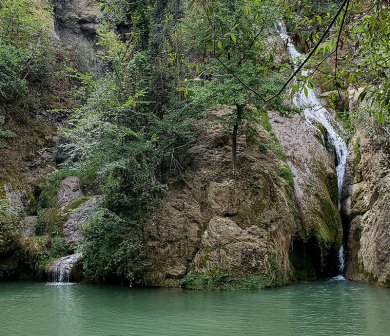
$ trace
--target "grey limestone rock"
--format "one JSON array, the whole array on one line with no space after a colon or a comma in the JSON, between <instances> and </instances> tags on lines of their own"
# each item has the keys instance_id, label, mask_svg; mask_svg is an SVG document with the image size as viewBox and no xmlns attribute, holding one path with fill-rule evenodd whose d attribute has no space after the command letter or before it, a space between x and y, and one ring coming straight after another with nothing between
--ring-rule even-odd
<instances>
[{"instance_id":1,"label":"grey limestone rock","mask_svg":"<svg viewBox=\"0 0 390 336\"><path fill-rule=\"evenodd\" d=\"M57 205L61 205L77 199L83 196L83 194L80 188L80 181L78 177L72 176L70 176L63 180L61 184L60 189L57 195Z\"/></svg>"},{"instance_id":2,"label":"grey limestone rock","mask_svg":"<svg viewBox=\"0 0 390 336\"><path fill-rule=\"evenodd\" d=\"M96 207L101 200L101 196L96 196L81 205L70 214L66 223L64 224L63 231L64 236L67 241L73 243L78 242L82 238L81 229L83 223L94 214Z\"/></svg>"}]
</instances>

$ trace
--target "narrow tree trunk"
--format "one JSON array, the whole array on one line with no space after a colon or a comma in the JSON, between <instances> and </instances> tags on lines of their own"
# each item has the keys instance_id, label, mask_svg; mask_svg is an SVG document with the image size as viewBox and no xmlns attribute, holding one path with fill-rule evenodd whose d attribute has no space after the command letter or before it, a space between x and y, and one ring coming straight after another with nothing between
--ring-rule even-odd
<instances>
[{"instance_id":1,"label":"narrow tree trunk","mask_svg":"<svg viewBox=\"0 0 390 336\"><path fill-rule=\"evenodd\" d=\"M238 128L240 124L242 121L244 110L244 106L239 104L236 104L236 115L233 126L232 141L232 154L233 172L233 176L236 177L238 176L238 169L237 150L237 144Z\"/></svg>"},{"instance_id":2,"label":"narrow tree trunk","mask_svg":"<svg viewBox=\"0 0 390 336\"><path fill-rule=\"evenodd\" d=\"M237 166L237 137L238 129L238 125L237 123L233 126L232 141L232 153L233 171L233 176L237 176L237 171L238 173Z\"/></svg>"}]
</instances>

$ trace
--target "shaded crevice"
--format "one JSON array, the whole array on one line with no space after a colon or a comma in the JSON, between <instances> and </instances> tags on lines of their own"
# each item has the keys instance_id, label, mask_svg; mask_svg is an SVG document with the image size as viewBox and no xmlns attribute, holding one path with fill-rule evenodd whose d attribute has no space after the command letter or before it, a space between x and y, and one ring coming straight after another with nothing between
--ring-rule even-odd
<instances>
[{"instance_id":1,"label":"shaded crevice","mask_svg":"<svg viewBox=\"0 0 390 336\"><path fill-rule=\"evenodd\" d=\"M338 274L338 247L334 246L327 248L323 247L320 241L316 237L312 236L305 240L298 236L293 239L290 251L290 259L295 272L295 276L297 280L312 280L332 277Z\"/></svg>"}]
</instances>

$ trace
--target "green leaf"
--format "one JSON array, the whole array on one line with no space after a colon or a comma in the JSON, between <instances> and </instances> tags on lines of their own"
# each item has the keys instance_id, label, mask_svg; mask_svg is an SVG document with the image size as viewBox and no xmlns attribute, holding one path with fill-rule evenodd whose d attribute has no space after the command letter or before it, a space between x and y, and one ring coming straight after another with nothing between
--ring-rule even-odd
<instances>
[{"instance_id":1,"label":"green leaf","mask_svg":"<svg viewBox=\"0 0 390 336\"><path fill-rule=\"evenodd\" d=\"M221 40L219 40L217 46L218 44L218 48L221 50L223 50L223 44Z\"/></svg>"},{"instance_id":2,"label":"green leaf","mask_svg":"<svg viewBox=\"0 0 390 336\"><path fill-rule=\"evenodd\" d=\"M385 116L382 110L379 114L378 121L380 125L384 125L385 123Z\"/></svg>"},{"instance_id":3,"label":"green leaf","mask_svg":"<svg viewBox=\"0 0 390 336\"><path fill-rule=\"evenodd\" d=\"M234 34L230 34L232 40L235 45L236 45L237 42L236 37Z\"/></svg>"}]
</instances>

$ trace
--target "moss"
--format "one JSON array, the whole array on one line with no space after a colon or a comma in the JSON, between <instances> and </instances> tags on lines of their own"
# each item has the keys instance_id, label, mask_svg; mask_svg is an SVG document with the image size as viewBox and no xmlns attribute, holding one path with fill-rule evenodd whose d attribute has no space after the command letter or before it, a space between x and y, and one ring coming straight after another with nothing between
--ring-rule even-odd
<instances>
[{"instance_id":1,"label":"moss","mask_svg":"<svg viewBox=\"0 0 390 336\"><path fill-rule=\"evenodd\" d=\"M272 286L272 281L268 275L232 275L222 272L214 272L206 274L200 273L193 273L191 272L182 279L180 283L181 287L194 290L239 290L260 289Z\"/></svg>"},{"instance_id":2,"label":"moss","mask_svg":"<svg viewBox=\"0 0 390 336\"><path fill-rule=\"evenodd\" d=\"M290 188L292 188L294 187L294 183L293 176L291 170L288 165L286 165L281 168L278 174L281 177L286 180Z\"/></svg>"},{"instance_id":3,"label":"moss","mask_svg":"<svg viewBox=\"0 0 390 336\"><path fill-rule=\"evenodd\" d=\"M272 143L259 145L259 149L261 152L265 152L270 151L274 153L280 160L285 161L287 160L287 157L281 145L278 141L273 141Z\"/></svg>"},{"instance_id":4,"label":"moss","mask_svg":"<svg viewBox=\"0 0 390 336\"><path fill-rule=\"evenodd\" d=\"M342 237L340 233L341 224L341 220L340 215L338 209L334 203L328 199L320 199L320 207L318 215L319 223L319 228L317 232L317 236L320 241L323 241L326 246L329 246L335 244L341 246L342 242Z\"/></svg>"},{"instance_id":5,"label":"moss","mask_svg":"<svg viewBox=\"0 0 390 336\"><path fill-rule=\"evenodd\" d=\"M39 202L39 208L43 209L46 208L56 208L57 197L61 184L64 179L69 176L78 176L77 172L73 170L69 170L65 169L66 170L60 170L55 172L49 176L42 187L41 195Z\"/></svg>"},{"instance_id":6,"label":"moss","mask_svg":"<svg viewBox=\"0 0 390 336\"><path fill-rule=\"evenodd\" d=\"M36 228L36 232L38 235L47 234L51 236L61 236L62 234L63 226L69 218L70 213L78 208L87 201L92 198L88 196L84 196L69 203L63 206L41 210L38 214L38 220Z\"/></svg>"},{"instance_id":7,"label":"moss","mask_svg":"<svg viewBox=\"0 0 390 336\"><path fill-rule=\"evenodd\" d=\"M259 114L261 119L261 123L263 127L264 127L267 132L272 133L272 126L269 120L269 117L267 113L263 111L259 111Z\"/></svg>"},{"instance_id":8,"label":"moss","mask_svg":"<svg viewBox=\"0 0 390 336\"><path fill-rule=\"evenodd\" d=\"M238 225L243 228L255 225L262 227L266 224L267 229L269 225L269 219L262 217L262 215L267 206L264 198L259 198L249 207L242 207L239 211L235 218Z\"/></svg>"},{"instance_id":9,"label":"moss","mask_svg":"<svg viewBox=\"0 0 390 336\"><path fill-rule=\"evenodd\" d=\"M326 145L324 140L327 133L326 128L320 123L315 121L313 122L315 126L319 131L319 133L317 132L314 133L314 135L319 142L325 147Z\"/></svg>"},{"instance_id":10,"label":"moss","mask_svg":"<svg viewBox=\"0 0 390 336\"><path fill-rule=\"evenodd\" d=\"M374 284L378 282L378 277L376 275L369 271L365 270L364 266L361 264L360 263L358 270L359 268L359 271L363 276L365 280L369 283Z\"/></svg>"},{"instance_id":11,"label":"moss","mask_svg":"<svg viewBox=\"0 0 390 336\"><path fill-rule=\"evenodd\" d=\"M92 198L92 196L84 196L82 197L77 199L73 201L72 201L65 206L64 211L65 213L69 213L75 210L81 206L83 204Z\"/></svg>"},{"instance_id":12,"label":"moss","mask_svg":"<svg viewBox=\"0 0 390 336\"><path fill-rule=\"evenodd\" d=\"M357 168L359 164L361 161L361 146L360 139L356 139L356 140L353 145L353 149L354 159L353 168L355 174L357 172Z\"/></svg>"},{"instance_id":13,"label":"moss","mask_svg":"<svg viewBox=\"0 0 390 336\"><path fill-rule=\"evenodd\" d=\"M323 242L327 246L334 244L341 246L342 240L341 233L341 219L338 207L338 194L337 179L335 174L328 175L325 171L322 162L315 162L317 174L320 179L319 191L315 196L319 201L320 207L315 209L311 209L311 219L312 223L308 223L308 227L313 227L318 240Z\"/></svg>"}]
</instances>

